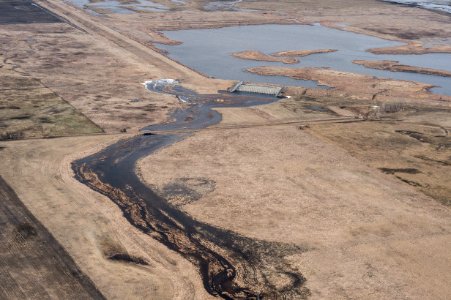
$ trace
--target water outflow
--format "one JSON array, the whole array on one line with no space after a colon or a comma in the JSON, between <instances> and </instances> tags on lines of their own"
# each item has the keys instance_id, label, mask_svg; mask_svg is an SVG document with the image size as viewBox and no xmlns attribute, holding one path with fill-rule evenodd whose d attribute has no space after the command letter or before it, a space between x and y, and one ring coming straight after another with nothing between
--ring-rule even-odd
<instances>
[{"instance_id":1,"label":"water outflow","mask_svg":"<svg viewBox=\"0 0 451 300\"><path fill-rule=\"evenodd\" d=\"M163 79L159 80L148 81L144 83L147 89L154 92L164 93L174 95L182 102L186 104L185 108L175 110L171 115L171 121L167 123L147 126L141 130L169 130L192 129L201 129L219 123L222 119L221 114L217 112L214 108L225 107L246 107L267 104L278 100L278 98L270 96L253 94L237 93L231 93L223 91L218 94L199 94L193 91L180 86L178 82L171 79Z\"/></svg>"},{"instance_id":2,"label":"water outflow","mask_svg":"<svg viewBox=\"0 0 451 300\"><path fill-rule=\"evenodd\" d=\"M143 183L137 175L135 170L137 161L159 149L181 140L190 134L185 133L179 134L170 133L153 135L145 134L122 140L93 155L73 162L72 167L78 180L93 189L107 196L120 207L129 222L169 248L177 252L197 266L202 277L205 288L212 295L219 296L225 299L262 299L270 297L302 298L310 293L303 285L305 279L299 271L288 264L283 258L288 255L301 252L300 248L295 245L263 241L245 237L231 231L200 222L171 204ZM155 129L164 130L194 128L201 128L220 122L212 108L232 106L247 106L268 103L278 99L251 95L234 95L226 93L206 95L200 95L179 85L174 81L167 81L147 82L146 87L152 91L172 94L184 99L189 103L186 108L175 112L173 121L166 124L150 126L145 129ZM276 285L270 278L281 278L290 282L282 287Z\"/></svg>"}]
</instances>

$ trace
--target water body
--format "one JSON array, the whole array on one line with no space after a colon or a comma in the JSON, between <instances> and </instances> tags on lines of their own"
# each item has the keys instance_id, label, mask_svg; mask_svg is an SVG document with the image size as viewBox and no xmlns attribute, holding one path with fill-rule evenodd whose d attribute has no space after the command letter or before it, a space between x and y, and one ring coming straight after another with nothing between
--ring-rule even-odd
<instances>
[{"instance_id":1,"label":"water body","mask_svg":"<svg viewBox=\"0 0 451 300\"><path fill-rule=\"evenodd\" d=\"M251 26L238 26L215 29L168 31L162 32L168 37L183 43L175 46L157 45L162 49L168 51L169 57L205 74L217 78L309 87L317 87L316 82L297 80L285 77L273 76L262 76L245 72L247 68L266 65L273 65L293 68L308 67L329 67L336 70L344 71L380 77L421 82L438 86L431 91L440 94L451 95L451 78L430 75L369 69L352 63L353 60L395 60L403 64L422 67L427 67L451 71L451 54L397 55L376 55L365 51L372 48L397 46L399 43L370 36L332 29L317 25L253 25ZM270 54L276 52L290 50L310 50L327 48L339 50L333 53L317 54L300 58L300 63L291 65L275 62L264 62L245 60L233 57L231 53L248 50L256 50Z\"/></svg>"},{"instance_id":2,"label":"water body","mask_svg":"<svg viewBox=\"0 0 451 300\"><path fill-rule=\"evenodd\" d=\"M398 0L384 0L385 2L389 2L406 5L419 7L427 9L432 10L443 12L451 14L451 0Z\"/></svg>"},{"instance_id":3,"label":"water body","mask_svg":"<svg viewBox=\"0 0 451 300\"><path fill-rule=\"evenodd\" d=\"M66 0L79 7L83 8L89 11L94 14L98 14L94 11L97 9L103 10L109 13L125 14L129 14L137 12L156 12L167 11L170 9L168 7L162 4L147 0L137 0L126 2L119 1L115 0L103 0L99 1L87 0Z\"/></svg>"}]
</instances>

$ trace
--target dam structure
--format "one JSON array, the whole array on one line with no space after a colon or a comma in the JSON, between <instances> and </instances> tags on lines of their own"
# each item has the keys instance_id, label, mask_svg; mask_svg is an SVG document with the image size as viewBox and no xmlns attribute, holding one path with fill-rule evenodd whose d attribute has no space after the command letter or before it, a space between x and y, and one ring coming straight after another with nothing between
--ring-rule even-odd
<instances>
[{"instance_id":1,"label":"dam structure","mask_svg":"<svg viewBox=\"0 0 451 300\"><path fill-rule=\"evenodd\" d=\"M228 91L232 93L236 92L240 92L256 94L260 94L278 97L281 97L283 87L274 86L258 85L259 84L244 83L242 80L237 83L228 90Z\"/></svg>"}]
</instances>

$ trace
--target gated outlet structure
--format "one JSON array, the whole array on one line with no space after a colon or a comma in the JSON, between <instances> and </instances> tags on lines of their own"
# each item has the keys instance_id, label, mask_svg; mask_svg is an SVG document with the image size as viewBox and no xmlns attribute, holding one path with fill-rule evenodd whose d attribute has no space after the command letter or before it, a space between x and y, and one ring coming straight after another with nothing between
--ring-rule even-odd
<instances>
[{"instance_id":1,"label":"gated outlet structure","mask_svg":"<svg viewBox=\"0 0 451 300\"><path fill-rule=\"evenodd\" d=\"M233 93L234 92L242 92L260 94L268 95L277 97L281 97L282 87L272 86L268 86L255 84L251 84L245 83L241 81L232 86L229 90L229 92Z\"/></svg>"}]
</instances>

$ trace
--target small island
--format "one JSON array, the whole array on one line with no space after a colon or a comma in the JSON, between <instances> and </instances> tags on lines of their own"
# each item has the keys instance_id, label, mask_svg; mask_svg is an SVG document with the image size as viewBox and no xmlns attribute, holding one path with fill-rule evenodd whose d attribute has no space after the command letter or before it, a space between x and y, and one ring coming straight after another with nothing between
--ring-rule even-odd
<instances>
[{"instance_id":1,"label":"small island","mask_svg":"<svg viewBox=\"0 0 451 300\"><path fill-rule=\"evenodd\" d=\"M273 54L272 55L272 56L279 57L303 57L315 54L329 53L338 51L335 49L317 49L313 50L294 50L277 52Z\"/></svg>"},{"instance_id":2,"label":"small island","mask_svg":"<svg viewBox=\"0 0 451 300\"><path fill-rule=\"evenodd\" d=\"M313 50L293 50L277 52L272 54L266 54L259 51L251 50L236 52L232 54L235 57L242 59L271 62L281 62L285 64L295 64L300 62L296 57L304 57L309 55L335 52L338 50L332 49L315 49Z\"/></svg>"},{"instance_id":3,"label":"small island","mask_svg":"<svg viewBox=\"0 0 451 300\"><path fill-rule=\"evenodd\" d=\"M432 53L451 53L451 45L437 45L429 47L425 47L422 43L418 42L410 42L403 45L391 47L373 48L366 51L376 54L414 54L418 55Z\"/></svg>"},{"instance_id":4,"label":"small island","mask_svg":"<svg viewBox=\"0 0 451 300\"><path fill-rule=\"evenodd\" d=\"M364 66L364 67L369 68L388 71L395 72L407 72L425 74L429 75L433 75L447 77L451 77L451 72L443 70L406 65L401 64L397 61L384 60L380 61L356 60L352 63Z\"/></svg>"},{"instance_id":5,"label":"small island","mask_svg":"<svg viewBox=\"0 0 451 300\"><path fill-rule=\"evenodd\" d=\"M242 59L253 60L257 61L276 62L281 62L285 64L295 64L299 62L299 60L295 58L291 57L274 57L276 56L266 54L259 51L254 51L250 50L248 51L244 51L231 54L235 57Z\"/></svg>"}]
</instances>

